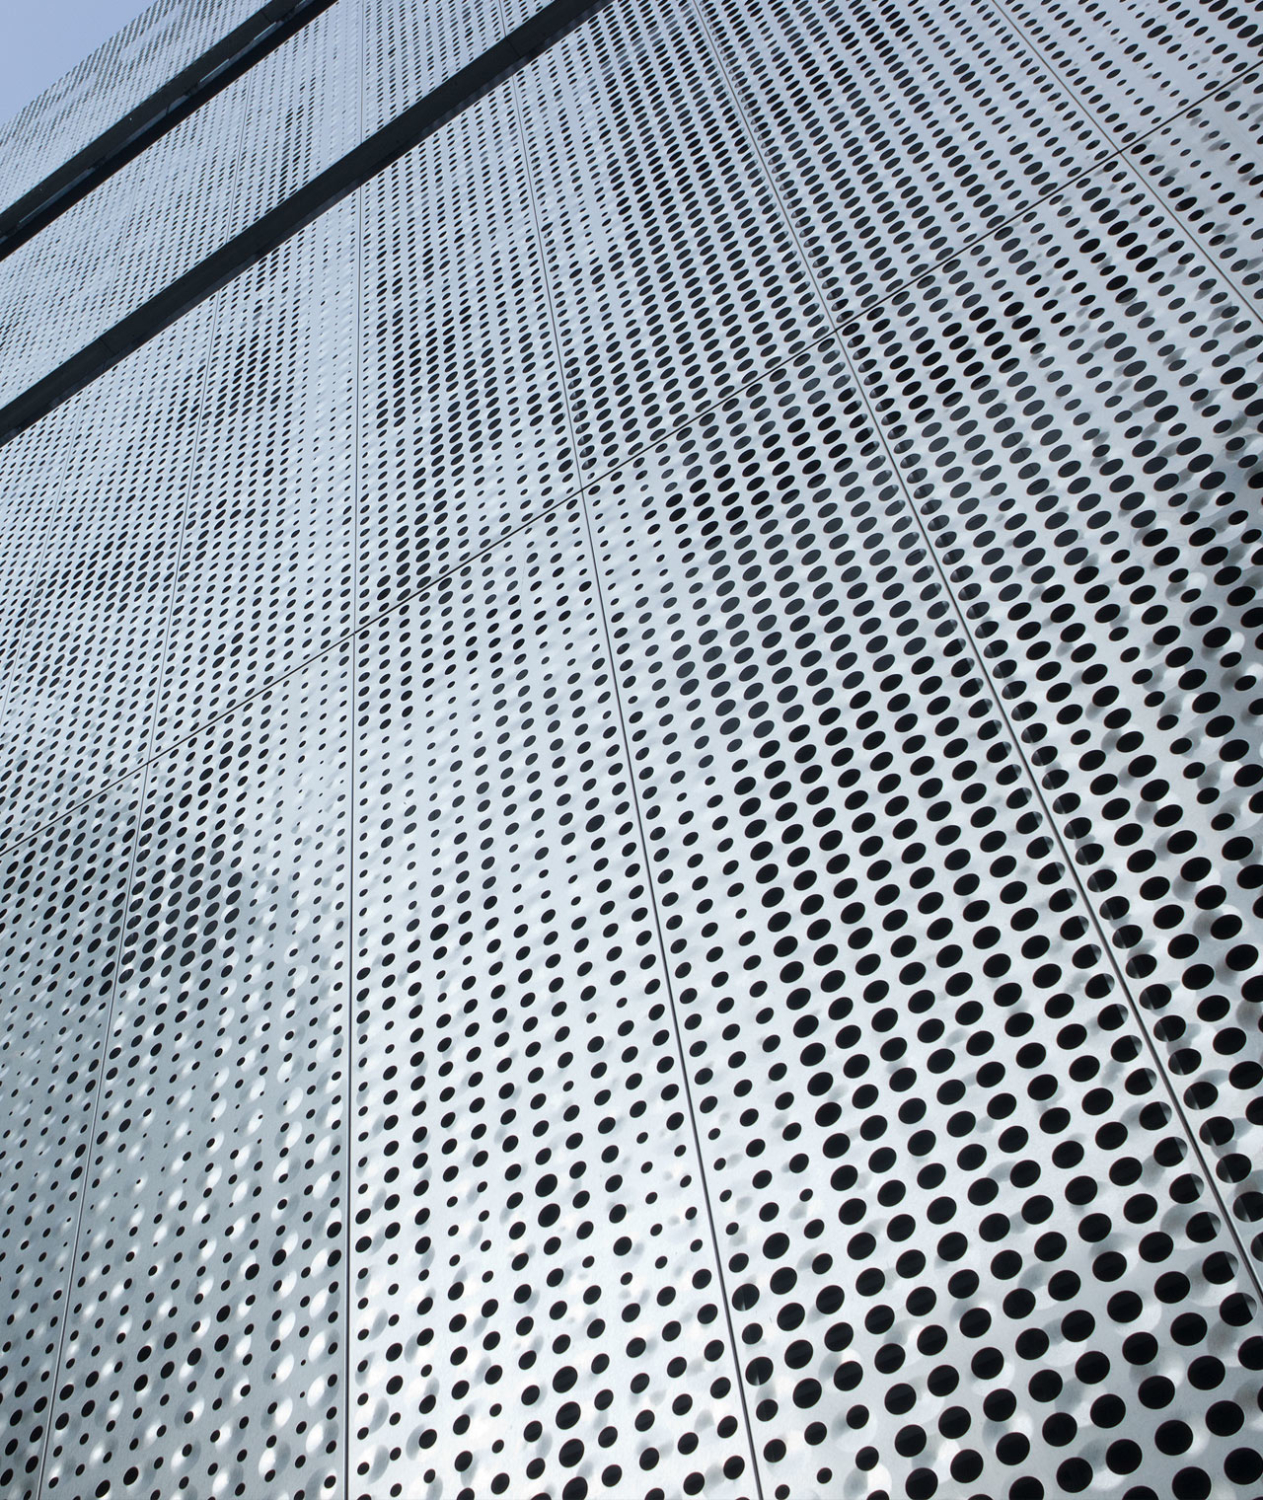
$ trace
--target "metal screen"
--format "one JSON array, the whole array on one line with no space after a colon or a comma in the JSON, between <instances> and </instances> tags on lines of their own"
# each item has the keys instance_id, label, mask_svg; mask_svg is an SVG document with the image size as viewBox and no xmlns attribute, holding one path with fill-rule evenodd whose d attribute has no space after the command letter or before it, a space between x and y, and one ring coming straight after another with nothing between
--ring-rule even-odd
<instances>
[{"instance_id":1,"label":"metal screen","mask_svg":"<svg viewBox=\"0 0 1263 1500\"><path fill-rule=\"evenodd\" d=\"M618 0L0 450L0 1493L25 1499L674 1500L1263 1496L1260 1394L1263 619L1260 19L1246 5L1078 0ZM339 0L0 263L1 398L17 395L523 22L538 6ZM124 107L92 62L27 112L8 197ZM249 9L161 5L146 14L131 89L152 88Z\"/></svg>"}]
</instances>

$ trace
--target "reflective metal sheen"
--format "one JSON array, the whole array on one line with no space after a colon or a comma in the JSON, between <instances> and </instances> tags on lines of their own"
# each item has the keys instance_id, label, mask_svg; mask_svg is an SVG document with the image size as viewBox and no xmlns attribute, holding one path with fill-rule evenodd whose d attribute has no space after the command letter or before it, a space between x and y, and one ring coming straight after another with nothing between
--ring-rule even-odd
<instances>
[{"instance_id":1,"label":"reflective metal sheen","mask_svg":"<svg viewBox=\"0 0 1263 1500\"><path fill-rule=\"evenodd\" d=\"M489 1500L864 1500L1263 1497L1263 1051L1263 523L1263 93L1257 12L1243 4L1082 0L617 0L0 451L0 1494L29 1500ZM0 263L6 401L528 20L537 4L339 0ZM50 171L252 9L160 3L7 127L6 199Z\"/></svg>"}]
</instances>

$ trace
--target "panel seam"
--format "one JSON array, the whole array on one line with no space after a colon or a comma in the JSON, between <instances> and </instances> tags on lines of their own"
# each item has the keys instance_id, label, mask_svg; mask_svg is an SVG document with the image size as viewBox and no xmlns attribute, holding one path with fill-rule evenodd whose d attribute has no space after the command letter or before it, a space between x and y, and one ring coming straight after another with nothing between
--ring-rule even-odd
<instances>
[{"instance_id":1,"label":"panel seam","mask_svg":"<svg viewBox=\"0 0 1263 1500\"><path fill-rule=\"evenodd\" d=\"M979 673L991 691L992 704L1014 748L1041 813L1041 817L1058 848L1066 874L1070 877L1089 917L1100 947L1127 1002L1171 1103L1175 1115L1198 1162L1257 1297L1256 1316L1263 1307L1263 1283L1237 1231L1234 1219L1222 1196L1215 1175L1208 1164L1148 1027L1094 902L1090 898L1057 819L1051 813L1040 782L1023 748L1025 743L1012 722L955 592L951 588L939 557L924 526L922 516L905 485L903 475L842 340L837 344L889 462L907 509L912 516L929 557L957 617Z\"/></svg>"},{"instance_id":2,"label":"panel seam","mask_svg":"<svg viewBox=\"0 0 1263 1500\"><path fill-rule=\"evenodd\" d=\"M722 1255L678 1015L678 1010L653 875L653 864L636 783L635 768L610 632L607 608L583 476L568 375L547 267L547 259L537 205L534 178L527 172L526 183L566 417L578 478L578 490L567 498L571 503L577 497L584 524L584 542L591 569L628 783L628 794L636 824L638 843L644 865L644 882L653 924L687 1115L696 1159L699 1184L710 1237L712 1254L745 1431L747 1450L758 1500L764 1500L762 1481ZM512 105L520 139L526 138L518 92L521 83L515 78L511 85Z\"/></svg>"},{"instance_id":3,"label":"panel seam","mask_svg":"<svg viewBox=\"0 0 1263 1500\"><path fill-rule=\"evenodd\" d=\"M1059 822L1054 819L1023 747L1024 743L1013 724L958 599L947 579L940 559L932 545L919 510L907 488L902 471L888 443L885 431L846 348L845 331L858 329L860 317L846 319L836 343L891 468L892 473L956 615L982 680L989 685L993 704L1019 760L1069 875L1087 912L1102 951L1131 1010L1136 1025L1145 1042L1179 1124L1202 1171L1231 1239L1240 1253L1240 1261L1257 1296L1255 1316L1263 1312L1263 1282L1251 1256L1247 1251L1203 1152L1125 976L1095 903L1090 899L1077 867L1067 848ZM793 220L782 201L774 175L759 146L758 138L733 89L734 103L746 125L750 140L796 245L804 252ZM812 266L804 254L804 263L819 291ZM1073 104L1082 111L1082 106L1071 96ZM787 368L796 361L786 360Z\"/></svg>"},{"instance_id":4,"label":"panel seam","mask_svg":"<svg viewBox=\"0 0 1263 1500\"><path fill-rule=\"evenodd\" d=\"M1174 207L1163 198L1127 155L1139 142L1172 122L1166 120L1127 145L1120 145L1108 126L1083 102L1062 73L1033 40L1000 0L988 0L995 12L1007 23L1033 56L1049 71L1075 106L1109 141L1120 163L1164 213L1174 220L1213 265L1242 302L1244 312L1258 322L1263 321L1263 314L1231 274ZM1225 81L1224 92L1236 87L1243 79L1258 72L1260 64L1245 66ZM1179 112L1178 118L1196 108L1196 103Z\"/></svg>"},{"instance_id":5,"label":"panel seam","mask_svg":"<svg viewBox=\"0 0 1263 1500\"><path fill-rule=\"evenodd\" d=\"M0 407L0 445L54 409L254 265L506 80L604 7L612 0L551 0L540 11L279 202L13 398Z\"/></svg>"},{"instance_id":6,"label":"panel seam","mask_svg":"<svg viewBox=\"0 0 1263 1500\"><path fill-rule=\"evenodd\" d=\"M781 351L769 364L646 443L628 450L618 461L587 479L591 487L617 474L653 448L672 439L801 359L852 331L876 309L928 282L937 272L991 239L1044 202L1117 159L1113 154L1076 173L1017 210L1000 225L944 256L929 270L903 283L873 302L839 320L792 354ZM180 747L201 731L218 723L350 641L350 629L318 651L155 750L148 760L140 761L7 843L0 843L0 856L40 835L103 794ZM538 522L556 513L580 494L578 486L555 503L540 510L432 576L426 578L376 614L358 622L355 628L365 632L385 622L389 617ZM1175 116L1152 127L1151 134L1213 98L1222 97L1244 81L1263 73L1263 62L1248 75L1239 75L1231 83L1192 103Z\"/></svg>"},{"instance_id":7,"label":"panel seam","mask_svg":"<svg viewBox=\"0 0 1263 1500\"><path fill-rule=\"evenodd\" d=\"M879 298L837 320L793 354L782 350L769 364L642 445L629 449L618 461L585 480L589 487L603 482L658 445L668 441L810 353L856 329L874 310L908 294L974 249L989 242L1041 204L1108 167L1121 155L1115 152L1074 173L1015 210L1003 222L955 250L947 252L926 271L903 282ZM297 665L267 682L155 751L148 761L139 762L9 843L0 843L0 856L41 834L109 789L132 777L147 764L155 762L203 730L219 722L335 650L347 646L352 632L348 631ZM578 485L573 491L416 585L378 613L358 622L356 628L367 632L395 613L531 526L554 514L581 493ZM1133 145L1213 99L1226 96L1239 85L1263 75L1263 61L1255 69L1191 103L1168 120L1157 123Z\"/></svg>"},{"instance_id":8,"label":"panel seam","mask_svg":"<svg viewBox=\"0 0 1263 1500\"><path fill-rule=\"evenodd\" d=\"M116 966L102 1033L99 1069L85 1167L84 1186L80 1199L64 1309L43 1448L40 1455L38 1495L44 1496L47 1464L70 1315L102 1098L109 1055L111 1030L126 950L128 922L146 806L149 775L156 761L152 751L160 707L167 653L179 584L179 574L194 469L209 398L209 382L221 304L215 303L210 310L209 326L203 346L205 362L196 383L199 391L197 419L185 469L185 490L181 506L181 520L174 563L148 737L148 752L142 765L109 785L120 786L140 772L141 782L129 868L126 899L122 912ZM87 806L109 792L108 786L97 791L79 806Z\"/></svg>"},{"instance_id":9,"label":"panel seam","mask_svg":"<svg viewBox=\"0 0 1263 1500\"><path fill-rule=\"evenodd\" d=\"M452 92L449 80L234 237L174 280L111 327L0 407L0 447L64 403L288 239L488 92L612 0L593 0L585 6L574 0L552 0L569 19L557 22L560 30L532 52L508 36L455 77L471 76L485 63L489 76L470 84L470 92L447 103L434 97ZM926 271L850 313L833 306L816 283L823 309L836 326L848 324L928 277L932 272L993 237L1040 203L1116 160L1121 160L1148 192L1154 191L1119 149L1076 171L1013 211L999 224L940 257ZM1210 100L1221 96L1257 74L1263 63L1204 95L1136 139L1128 149ZM350 160L378 143L384 159L367 167ZM498 73L487 57L501 47L507 54ZM433 106L433 116L417 125L429 106ZM1205 255L1201 242L1176 218ZM1244 296L1224 271L1225 279L1239 296ZM414 124L399 128L405 117Z\"/></svg>"}]
</instances>

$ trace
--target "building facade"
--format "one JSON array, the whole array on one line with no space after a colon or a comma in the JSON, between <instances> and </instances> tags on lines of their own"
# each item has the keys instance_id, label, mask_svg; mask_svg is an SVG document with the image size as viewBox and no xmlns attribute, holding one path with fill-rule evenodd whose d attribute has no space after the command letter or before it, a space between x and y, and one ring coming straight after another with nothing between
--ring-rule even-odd
<instances>
[{"instance_id":1,"label":"building facade","mask_svg":"<svg viewBox=\"0 0 1263 1500\"><path fill-rule=\"evenodd\" d=\"M537 0L342 0L306 7L245 0L162 0L0 132L0 407L17 414L0 452L0 1494L12 1497L609 1500L1118 1496L1130 1500L1263 1495L1260 1184L1263 837L1262 29L1244 0L609 0L530 43ZM342 172L318 213L292 206Z\"/></svg>"}]
</instances>

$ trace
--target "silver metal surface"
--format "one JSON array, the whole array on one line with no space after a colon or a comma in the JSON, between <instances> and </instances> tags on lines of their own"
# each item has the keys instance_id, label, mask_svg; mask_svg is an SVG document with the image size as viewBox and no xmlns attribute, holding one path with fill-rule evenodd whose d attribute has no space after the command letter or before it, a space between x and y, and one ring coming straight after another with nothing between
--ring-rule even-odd
<instances>
[{"instance_id":1,"label":"silver metal surface","mask_svg":"<svg viewBox=\"0 0 1263 1500\"><path fill-rule=\"evenodd\" d=\"M693 9L681 0L667 4L619 3L560 44L517 80L521 125L576 441L584 474L602 473L825 330L825 312ZM650 59L670 57L670 69L655 67Z\"/></svg>"},{"instance_id":2,"label":"silver metal surface","mask_svg":"<svg viewBox=\"0 0 1263 1500\"><path fill-rule=\"evenodd\" d=\"M53 419L54 445L22 437L14 457L18 465L27 451L40 456L42 482L36 491L17 608L11 620L0 772L0 839L5 845L30 834L110 782L138 770L148 752L189 468L195 453L208 320L201 312L186 325L154 341L129 362L67 404ZM25 503L20 488L14 506Z\"/></svg>"},{"instance_id":3,"label":"silver metal surface","mask_svg":"<svg viewBox=\"0 0 1263 1500\"><path fill-rule=\"evenodd\" d=\"M358 619L373 618L567 496L577 485L562 378L511 94L500 89L365 187L361 194L363 264L357 548Z\"/></svg>"},{"instance_id":4,"label":"silver metal surface","mask_svg":"<svg viewBox=\"0 0 1263 1500\"><path fill-rule=\"evenodd\" d=\"M1260 290L1260 260L1261 216L1258 198L1259 157L1263 134L1263 86L1257 73L1236 86L1205 100L1172 122L1153 131L1127 154L1129 159L1233 287L1250 302L1256 314L1263 312Z\"/></svg>"},{"instance_id":5,"label":"silver metal surface","mask_svg":"<svg viewBox=\"0 0 1263 1500\"><path fill-rule=\"evenodd\" d=\"M100 956L116 950L123 921L141 791L141 776L133 776L53 829L6 852L0 866L5 901L0 912L0 980L5 998L0 1046L0 1093L6 1109L0 1139L0 1277L3 1287L4 1325L0 1345L0 1390L4 1391L5 1441L0 1483L3 1493L28 1500L38 1493L59 1347L64 1334L66 1295L91 1143L94 1100L104 1065L102 1039L111 986Z\"/></svg>"},{"instance_id":6,"label":"silver metal surface","mask_svg":"<svg viewBox=\"0 0 1263 1500\"><path fill-rule=\"evenodd\" d=\"M933 0L901 6L897 24L876 7L796 0L742 8L703 0L697 6L742 110L836 316L843 316L890 294L978 236L993 231L1048 190L1107 155L1111 143L988 1Z\"/></svg>"},{"instance_id":7,"label":"silver metal surface","mask_svg":"<svg viewBox=\"0 0 1263 1500\"><path fill-rule=\"evenodd\" d=\"M332 652L155 763L146 780L124 929L112 955L109 1015L58 1374L57 1409L43 1476L43 1495L268 1493L288 1497L329 1492L338 1475L346 1360L345 1150L349 752L349 652Z\"/></svg>"},{"instance_id":8,"label":"silver metal surface","mask_svg":"<svg viewBox=\"0 0 1263 1500\"><path fill-rule=\"evenodd\" d=\"M1260 1131L1263 847L1258 80L1245 8L780 0L752 7L619 0L155 341L0 449L0 1295L0 1493L26 1497L402 1500L806 1500L1257 1499L1263 1492ZM533 9L342 0L155 147L227 169L204 211L144 155L4 264L46 266L66 300L6 335L36 364L124 264L159 284L187 238L245 224L329 153L379 127ZM97 257L145 182L155 243Z\"/></svg>"},{"instance_id":9,"label":"silver metal surface","mask_svg":"<svg viewBox=\"0 0 1263 1500\"><path fill-rule=\"evenodd\" d=\"M470 0L453 0L441 5L418 6L410 0L356 0L351 8L358 12L363 43L362 85L364 97L364 135L383 125L480 54L510 29L502 23L501 6ZM525 20L529 11L515 18L513 25Z\"/></svg>"},{"instance_id":10,"label":"silver metal surface","mask_svg":"<svg viewBox=\"0 0 1263 1500\"><path fill-rule=\"evenodd\" d=\"M1022 0L996 0L996 6L1036 49L1078 101L1090 110L1118 146L1126 144L1260 63L1257 11L1250 4L1199 5L1195 12L1169 0L1131 0L1125 5L1103 6L1088 0L1061 0L1046 6Z\"/></svg>"},{"instance_id":11,"label":"silver metal surface","mask_svg":"<svg viewBox=\"0 0 1263 1500\"><path fill-rule=\"evenodd\" d=\"M1247 497L1263 444L1247 393L1227 374L1235 360L1257 361L1263 331L1190 245L1125 168L1117 165L1016 225L996 242L863 324L849 343L899 462L986 658L1066 851L1071 852L1134 1003L1159 1014L1174 1003L1181 1020L1152 1018L1150 1026L1192 1127L1208 1148L1205 1165L1224 1178L1225 1207L1241 1194L1240 1219L1249 1224L1258 1184L1239 1164L1257 1159L1256 1129L1246 1113L1257 1087L1250 1066L1229 1079L1245 1034L1229 1020L1257 963L1249 889L1236 879L1252 861L1253 795L1260 742L1257 691L1239 656L1254 590L1235 586L1259 540L1258 509ZM1006 350L1007 380L963 394L951 368L978 358L978 344L969 336L949 355L978 293L1010 327L1019 319L1017 277L1047 283L1058 260L1120 218L1147 226L1149 266L1143 280L1109 255L1079 273L1073 299L1025 313L1022 331L1030 353ZM883 376L913 341L942 374L915 419L922 432L936 424L947 445L934 456ZM929 482L955 449L959 471L949 496ZM1040 424L1007 445L1009 419L1019 414ZM978 441L968 456L959 436L965 427ZM1237 1018L1258 1030L1249 1001ZM1216 1159L1231 1151L1239 1176ZM1167 392L1185 392L1173 409Z\"/></svg>"},{"instance_id":12,"label":"silver metal surface","mask_svg":"<svg viewBox=\"0 0 1263 1500\"><path fill-rule=\"evenodd\" d=\"M110 126L258 8L260 0L156 0L126 26L0 127L0 203L7 205L89 143L100 131Z\"/></svg>"},{"instance_id":13,"label":"silver metal surface","mask_svg":"<svg viewBox=\"0 0 1263 1500\"><path fill-rule=\"evenodd\" d=\"M356 892L355 1164L356 1418L351 1454L356 1495L521 1494L578 1480L604 1492L744 1492L751 1467L675 1027L582 510L572 503L470 565L358 638Z\"/></svg>"},{"instance_id":14,"label":"silver metal surface","mask_svg":"<svg viewBox=\"0 0 1263 1500\"><path fill-rule=\"evenodd\" d=\"M55 223L0 262L0 401L11 399L62 363L355 144L358 126L358 18L354 7L337 3L60 217Z\"/></svg>"},{"instance_id":15,"label":"silver metal surface","mask_svg":"<svg viewBox=\"0 0 1263 1500\"><path fill-rule=\"evenodd\" d=\"M1125 1341L1139 1329L1172 1350L1171 1318L1206 1319L1216 1351L1232 1338L1202 1265L1232 1266L1237 1246L1202 1208L1192 1162L1140 1027L966 637L963 623L886 460L840 351L829 346L592 491L633 742L677 990L696 1034L696 1100L710 1146L706 1164L725 1227L766 1488L779 1496L925 1490L928 1474L988 1495L1065 1470L1063 1489L1074 1493L1095 1451L1076 1437L1102 1387L1123 1398L1148 1346ZM1136 1256L1135 1241L1160 1205L1169 1248ZM1126 1433L1143 1447L1160 1419L1132 1397ZM1185 1389L1180 1419L1189 1421L1214 1398Z\"/></svg>"},{"instance_id":16,"label":"silver metal surface","mask_svg":"<svg viewBox=\"0 0 1263 1500\"><path fill-rule=\"evenodd\" d=\"M154 723L154 746L161 749L309 661L347 635L351 622L350 583L353 537L355 354L358 300L355 282L356 208L343 204L219 293L209 309L215 325L205 366L204 421L192 438L196 455L188 483ZM290 289L300 284L307 290L297 316Z\"/></svg>"}]
</instances>

